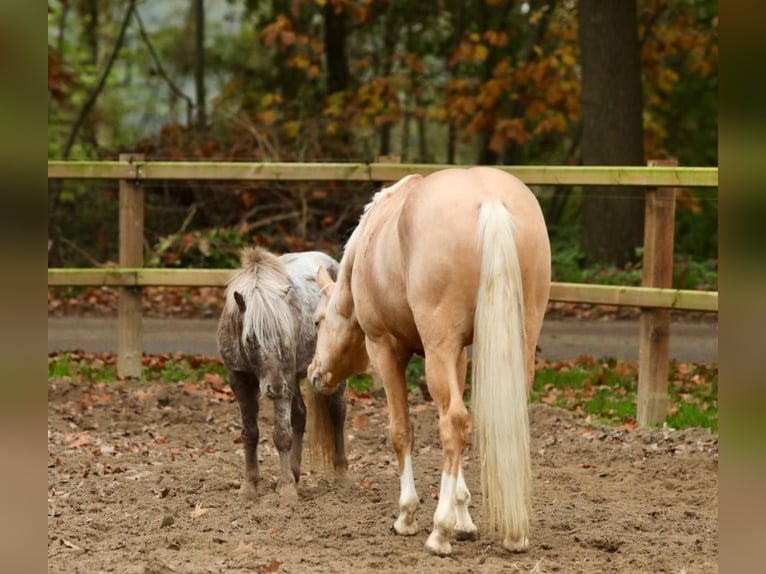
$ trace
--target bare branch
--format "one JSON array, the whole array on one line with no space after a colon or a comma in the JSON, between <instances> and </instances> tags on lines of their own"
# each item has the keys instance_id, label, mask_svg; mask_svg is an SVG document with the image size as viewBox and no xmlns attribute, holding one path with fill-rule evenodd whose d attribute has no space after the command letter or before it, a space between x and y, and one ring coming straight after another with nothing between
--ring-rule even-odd
<instances>
[{"instance_id":1,"label":"bare branch","mask_svg":"<svg viewBox=\"0 0 766 574\"><path fill-rule=\"evenodd\" d=\"M157 72L162 79L166 82L172 93L183 99L187 104L187 126L191 126L192 120L192 111L194 107L194 101L182 91L169 76L162 65L157 53L147 34L143 21L137 8L134 13L135 18L139 26L139 31L141 36L154 63Z\"/></svg>"},{"instance_id":2,"label":"bare branch","mask_svg":"<svg viewBox=\"0 0 766 574\"><path fill-rule=\"evenodd\" d=\"M130 0L112 53L95 87L85 102L78 115L68 137L62 153L62 159L68 159L77 136L86 118L95 104L106 83L108 77L116 60L124 42L125 34L135 8L135 4L136 0Z\"/></svg>"}]
</instances>

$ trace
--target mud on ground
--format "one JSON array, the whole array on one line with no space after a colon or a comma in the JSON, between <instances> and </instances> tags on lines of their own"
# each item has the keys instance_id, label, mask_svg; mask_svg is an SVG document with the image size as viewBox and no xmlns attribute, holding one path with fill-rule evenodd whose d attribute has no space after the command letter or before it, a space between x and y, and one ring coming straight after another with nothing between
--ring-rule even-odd
<instances>
[{"instance_id":1,"label":"mud on ground","mask_svg":"<svg viewBox=\"0 0 766 574\"><path fill-rule=\"evenodd\" d=\"M227 388L215 380L206 385L117 383L94 385L66 380L48 382L48 572L56 573L356 572L490 572L631 572L717 572L718 540L718 438L702 430L631 431L593 425L566 412L542 404L530 406L533 451L534 511L530 548L526 554L509 554L493 539L454 542L451 558L430 557L423 548L438 498L441 461L435 407L412 394L411 404L416 433L415 476L422 503L418 516L422 532L411 538L392 534L399 492L395 458L387 438L385 400L379 395L350 395L347 428L350 480L340 485L321 472L311 472L306 453L297 504L280 501L273 491L279 467L271 440L271 405L264 401L261 411L261 482L259 500L241 503L237 495L244 463L237 406ZM473 493L472 516L482 532L480 487L475 453L467 453L466 479Z\"/></svg>"}]
</instances>

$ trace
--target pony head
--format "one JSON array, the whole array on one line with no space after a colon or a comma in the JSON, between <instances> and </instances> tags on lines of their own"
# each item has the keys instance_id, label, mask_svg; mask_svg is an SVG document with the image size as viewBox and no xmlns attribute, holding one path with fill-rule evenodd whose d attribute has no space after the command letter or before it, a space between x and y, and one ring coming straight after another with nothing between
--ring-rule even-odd
<instances>
[{"instance_id":1,"label":"pony head","mask_svg":"<svg viewBox=\"0 0 766 574\"><path fill-rule=\"evenodd\" d=\"M316 392L331 393L350 376L365 372L369 367L369 360L366 350L364 333L358 323L350 298L350 293L343 293L324 268L320 267L317 274L317 283L321 291L320 301L315 316L315 323L317 331L317 338L315 354L307 372L308 379Z\"/></svg>"},{"instance_id":2,"label":"pony head","mask_svg":"<svg viewBox=\"0 0 766 574\"><path fill-rule=\"evenodd\" d=\"M295 357L296 351L295 316L299 314L291 293L292 289L283 265L278 257L261 248L243 249L242 258L242 269L234 274L228 285L226 302L219 327L219 345L223 354L238 354L249 370L257 376L262 394L272 399L282 397L288 390L288 382L295 377ZM235 358L233 364L239 363Z\"/></svg>"}]
</instances>

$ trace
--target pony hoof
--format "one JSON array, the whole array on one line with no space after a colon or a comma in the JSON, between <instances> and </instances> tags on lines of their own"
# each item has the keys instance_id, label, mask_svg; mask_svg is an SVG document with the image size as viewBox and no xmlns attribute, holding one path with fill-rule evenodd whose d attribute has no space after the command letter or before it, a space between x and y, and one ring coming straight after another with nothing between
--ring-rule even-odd
<instances>
[{"instance_id":1,"label":"pony hoof","mask_svg":"<svg viewBox=\"0 0 766 574\"><path fill-rule=\"evenodd\" d=\"M456 540L463 541L474 541L479 539L478 529L475 526L471 529L467 529L463 530L455 529L454 533Z\"/></svg>"},{"instance_id":2,"label":"pony hoof","mask_svg":"<svg viewBox=\"0 0 766 574\"><path fill-rule=\"evenodd\" d=\"M425 544L426 550L430 553L437 556L449 556L452 552L452 548L450 542L444 539L434 530L429 536Z\"/></svg>"},{"instance_id":3,"label":"pony hoof","mask_svg":"<svg viewBox=\"0 0 766 574\"><path fill-rule=\"evenodd\" d=\"M340 472L336 470L334 478L334 484L341 486L348 486L352 484L352 480L345 471Z\"/></svg>"},{"instance_id":4,"label":"pony hoof","mask_svg":"<svg viewBox=\"0 0 766 574\"><path fill-rule=\"evenodd\" d=\"M528 536L522 536L518 538L513 538L509 536L504 540L503 545L505 548L511 552L516 552L518 553L527 551L529 545Z\"/></svg>"},{"instance_id":5,"label":"pony hoof","mask_svg":"<svg viewBox=\"0 0 766 574\"><path fill-rule=\"evenodd\" d=\"M239 489L238 494L239 498L244 501L253 501L257 499L257 491L256 486L252 482L245 480L241 485Z\"/></svg>"},{"instance_id":6,"label":"pony hoof","mask_svg":"<svg viewBox=\"0 0 766 574\"><path fill-rule=\"evenodd\" d=\"M277 494L280 501L289 502L296 502L298 499L298 494L296 486L293 484L284 484L282 485L278 485L277 490Z\"/></svg>"},{"instance_id":7,"label":"pony hoof","mask_svg":"<svg viewBox=\"0 0 766 574\"><path fill-rule=\"evenodd\" d=\"M395 532L400 535L405 536L413 536L419 532L419 527L416 520L411 521L413 522L408 523L401 517L397 519L393 526Z\"/></svg>"}]
</instances>

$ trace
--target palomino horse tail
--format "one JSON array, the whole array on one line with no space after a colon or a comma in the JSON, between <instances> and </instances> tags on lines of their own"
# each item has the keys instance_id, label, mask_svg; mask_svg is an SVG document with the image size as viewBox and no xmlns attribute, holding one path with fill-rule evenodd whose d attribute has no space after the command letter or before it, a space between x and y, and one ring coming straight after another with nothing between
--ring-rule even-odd
<instances>
[{"instance_id":1,"label":"palomino horse tail","mask_svg":"<svg viewBox=\"0 0 766 574\"><path fill-rule=\"evenodd\" d=\"M511 215L501 202L486 202L481 207L479 217L479 234L482 253L480 279L474 325L472 385L478 443L480 451L483 510L490 534L501 534L505 547L511 550L524 550L527 545L529 526L529 504L531 492L531 472L525 355L524 299L521 274Z\"/></svg>"},{"instance_id":2,"label":"palomino horse tail","mask_svg":"<svg viewBox=\"0 0 766 574\"><path fill-rule=\"evenodd\" d=\"M307 402L307 411L308 416L307 427L312 470L326 472L333 468L336 452L335 430L331 414L331 406L332 396L319 393L309 389L305 394Z\"/></svg>"}]
</instances>

